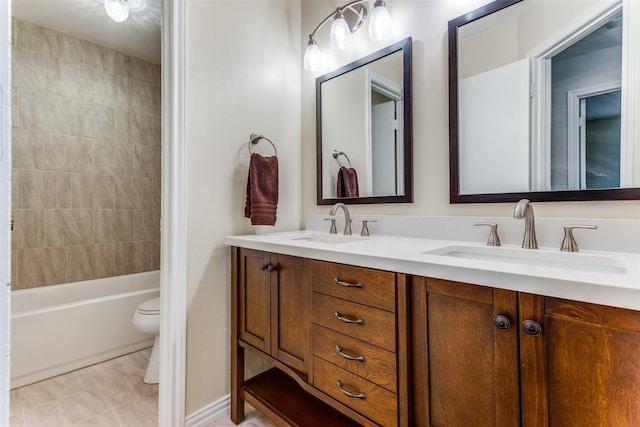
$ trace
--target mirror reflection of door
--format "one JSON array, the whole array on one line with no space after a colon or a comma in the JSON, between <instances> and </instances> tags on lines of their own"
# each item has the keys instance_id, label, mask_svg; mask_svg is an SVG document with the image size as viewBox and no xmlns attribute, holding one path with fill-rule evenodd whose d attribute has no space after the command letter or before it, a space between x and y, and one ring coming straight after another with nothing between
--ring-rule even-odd
<instances>
[{"instance_id":1,"label":"mirror reflection of door","mask_svg":"<svg viewBox=\"0 0 640 427\"><path fill-rule=\"evenodd\" d=\"M575 112L573 116L568 118L569 126L575 129L569 142L569 148L570 158L573 163L568 165L570 188L588 189L603 188L616 188L620 186L621 120L621 90L619 87L609 91L590 93L579 96L570 94L568 101L574 105L568 110Z\"/></svg>"},{"instance_id":2,"label":"mirror reflection of door","mask_svg":"<svg viewBox=\"0 0 640 427\"><path fill-rule=\"evenodd\" d=\"M367 181L371 183L370 194L374 196L397 195L402 194L401 189L405 187L402 181L404 176L402 172L403 150L404 145L401 134L398 130L403 128L402 123L402 95L399 89L372 77L370 81L371 111L371 166L368 170L377 172Z\"/></svg>"}]
</instances>

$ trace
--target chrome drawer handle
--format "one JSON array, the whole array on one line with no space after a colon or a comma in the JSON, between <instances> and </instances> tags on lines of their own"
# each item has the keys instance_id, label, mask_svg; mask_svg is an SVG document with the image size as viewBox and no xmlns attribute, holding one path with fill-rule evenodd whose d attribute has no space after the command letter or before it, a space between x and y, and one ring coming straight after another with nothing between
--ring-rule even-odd
<instances>
[{"instance_id":1,"label":"chrome drawer handle","mask_svg":"<svg viewBox=\"0 0 640 427\"><path fill-rule=\"evenodd\" d=\"M334 312L334 316L340 321L344 322L344 323L361 325L365 324L363 320L359 318L357 319L352 319L345 317L341 316L339 312Z\"/></svg>"},{"instance_id":2,"label":"chrome drawer handle","mask_svg":"<svg viewBox=\"0 0 640 427\"><path fill-rule=\"evenodd\" d=\"M363 400L367 399L366 398L366 394L364 393L359 393L357 394L349 391L344 388L343 389L342 383L338 380L337 379L336 384L336 385L341 392L345 395L352 398L357 398Z\"/></svg>"},{"instance_id":3,"label":"chrome drawer handle","mask_svg":"<svg viewBox=\"0 0 640 427\"><path fill-rule=\"evenodd\" d=\"M343 350L339 345L336 345L335 348L337 354L348 360L361 362L365 362L365 360L364 356L360 355L361 356L353 356L346 353Z\"/></svg>"},{"instance_id":4,"label":"chrome drawer handle","mask_svg":"<svg viewBox=\"0 0 640 427\"><path fill-rule=\"evenodd\" d=\"M352 288L357 288L362 289L364 288L364 284L360 282L356 283L355 284L342 281L341 282L337 276L334 280L335 284L336 284L343 287Z\"/></svg>"}]
</instances>

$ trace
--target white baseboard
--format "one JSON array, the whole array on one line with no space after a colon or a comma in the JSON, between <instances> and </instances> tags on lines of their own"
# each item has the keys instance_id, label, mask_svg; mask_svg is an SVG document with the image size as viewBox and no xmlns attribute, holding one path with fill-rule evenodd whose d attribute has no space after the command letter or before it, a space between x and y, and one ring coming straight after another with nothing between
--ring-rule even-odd
<instances>
[{"instance_id":1,"label":"white baseboard","mask_svg":"<svg viewBox=\"0 0 640 427\"><path fill-rule=\"evenodd\" d=\"M224 396L206 406L188 415L185 421L185 427L203 427L228 414L230 410L230 395L228 394Z\"/></svg>"}]
</instances>

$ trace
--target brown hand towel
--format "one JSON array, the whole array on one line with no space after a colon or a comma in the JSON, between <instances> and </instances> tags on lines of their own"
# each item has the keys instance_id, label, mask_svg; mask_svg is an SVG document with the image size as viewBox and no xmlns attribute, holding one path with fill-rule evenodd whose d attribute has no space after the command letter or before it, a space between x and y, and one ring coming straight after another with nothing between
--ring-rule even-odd
<instances>
[{"instance_id":1,"label":"brown hand towel","mask_svg":"<svg viewBox=\"0 0 640 427\"><path fill-rule=\"evenodd\" d=\"M252 153L250 160L249 171L246 192L246 200L244 216L251 219L251 225L275 225L278 199L278 161L276 156L264 157L256 153Z\"/></svg>"},{"instance_id":2,"label":"brown hand towel","mask_svg":"<svg viewBox=\"0 0 640 427\"><path fill-rule=\"evenodd\" d=\"M338 173L337 182L337 197L359 197L359 191L357 175L356 170L353 168L341 167Z\"/></svg>"}]
</instances>

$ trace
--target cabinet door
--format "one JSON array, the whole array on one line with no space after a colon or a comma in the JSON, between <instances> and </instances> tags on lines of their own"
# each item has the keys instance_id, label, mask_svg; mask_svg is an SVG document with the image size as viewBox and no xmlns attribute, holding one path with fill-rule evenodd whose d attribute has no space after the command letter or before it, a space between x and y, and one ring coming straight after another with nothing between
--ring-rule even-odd
<instances>
[{"instance_id":1,"label":"cabinet door","mask_svg":"<svg viewBox=\"0 0 640 427\"><path fill-rule=\"evenodd\" d=\"M239 260L239 299L238 306L240 318L238 335L240 339L267 353L271 350L271 323L270 298L271 294L270 285L270 273L262 268L270 263L270 254L265 252L241 248Z\"/></svg>"},{"instance_id":2,"label":"cabinet door","mask_svg":"<svg viewBox=\"0 0 640 427\"><path fill-rule=\"evenodd\" d=\"M271 304L273 308L271 322L273 326L272 335L272 345L271 350L272 356L300 372L307 373L307 363L310 351L310 288L305 276L304 259L285 255L273 254L271 258L271 264L278 267L271 275Z\"/></svg>"},{"instance_id":3,"label":"cabinet door","mask_svg":"<svg viewBox=\"0 0 640 427\"><path fill-rule=\"evenodd\" d=\"M614 426L618 427L637 426L640 421L640 312L591 304L526 294L520 294L521 322L532 320L540 324L540 335L531 335L522 328L521 337L523 426Z\"/></svg>"},{"instance_id":4,"label":"cabinet door","mask_svg":"<svg viewBox=\"0 0 640 427\"><path fill-rule=\"evenodd\" d=\"M413 301L414 387L414 400L414 425L439 427L452 426L516 426L520 425L518 366L518 329L516 324L517 296L515 292L433 279L415 278L412 293ZM495 316L504 316L495 320L503 329L499 329L494 322ZM428 348L415 348L416 345ZM512 324L507 327L507 320Z\"/></svg>"}]
</instances>

